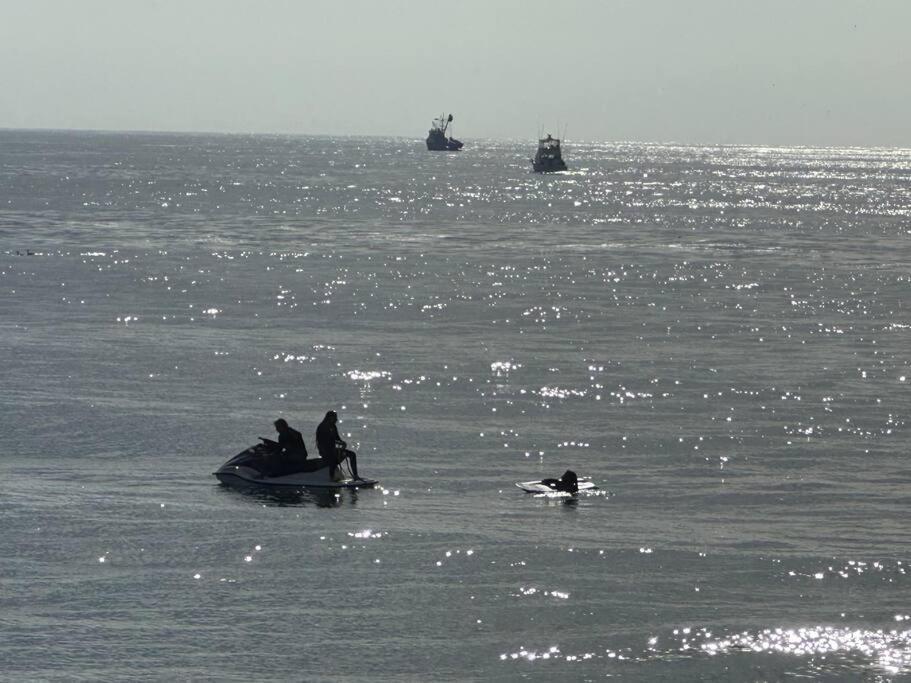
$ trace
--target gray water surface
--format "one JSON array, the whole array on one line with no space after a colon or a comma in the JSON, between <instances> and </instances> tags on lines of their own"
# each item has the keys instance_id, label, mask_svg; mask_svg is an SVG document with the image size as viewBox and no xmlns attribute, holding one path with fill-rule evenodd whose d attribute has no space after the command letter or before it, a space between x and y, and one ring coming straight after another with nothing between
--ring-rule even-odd
<instances>
[{"instance_id":1,"label":"gray water surface","mask_svg":"<svg viewBox=\"0 0 911 683\"><path fill-rule=\"evenodd\" d=\"M626 680L898 680L911 674L908 409L911 405L911 154L908 150L700 147L614 143L569 145L567 174L530 174L528 144L468 140L461 154L428 154L419 140L0 131L0 431L6 438L0 466L0 677L9 680L594 680L616 675ZM316 423L333 407L364 474L381 480L379 488L338 494L251 494L220 487L211 474L222 462L265 435L280 415L303 432L312 453ZM596 480L602 491L573 500L524 495L513 483L561 474L567 467Z\"/></svg>"}]
</instances>

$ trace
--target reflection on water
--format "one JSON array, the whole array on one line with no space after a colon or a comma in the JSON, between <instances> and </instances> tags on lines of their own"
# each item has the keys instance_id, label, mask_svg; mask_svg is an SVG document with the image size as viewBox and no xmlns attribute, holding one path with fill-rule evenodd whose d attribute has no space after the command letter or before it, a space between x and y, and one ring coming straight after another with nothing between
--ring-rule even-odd
<instances>
[{"instance_id":1,"label":"reflection on water","mask_svg":"<svg viewBox=\"0 0 911 683\"><path fill-rule=\"evenodd\" d=\"M601 648L580 652L566 652L558 645L532 649L524 647L498 655L501 661L537 662L542 664L570 663L588 660L601 660L607 662L647 663L651 661L675 661L713 657L731 660L749 656L752 666L762 666L762 655L783 655L804 661L807 672L853 671L855 677L868 668L886 675L911 674L911 629L880 629L816 626L796 628L770 628L755 632L748 631L722 636L705 627L680 627L664 637L651 636L644 647ZM538 591L533 588L522 590L522 595L531 595ZM741 666L733 660L732 665Z\"/></svg>"},{"instance_id":2,"label":"reflection on water","mask_svg":"<svg viewBox=\"0 0 911 683\"><path fill-rule=\"evenodd\" d=\"M295 506L305 507L310 506L330 508L356 505L358 498L358 489L331 489L316 487L303 487L299 489L284 488L280 489L269 487L255 486L243 487L236 485L229 486L224 484L219 484L215 487L226 495L234 496L239 500L245 500L266 506L282 507Z\"/></svg>"},{"instance_id":3,"label":"reflection on water","mask_svg":"<svg viewBox=\"0 0 911 683\"><path fill-rule=\"evenodd\" d=\"M800 657L818 657L828 655L858 655L882 671L890 674L911 673L911 630L851 628L820 626L817 627L765 629L759 633L743 632L719 639L704 631L700 634L702 641L694 645L709 655L728 654L740 650L763 653L780 653ZM681 640L681 648L694 647L693 643Z\"/></svg>"}]
</instances>

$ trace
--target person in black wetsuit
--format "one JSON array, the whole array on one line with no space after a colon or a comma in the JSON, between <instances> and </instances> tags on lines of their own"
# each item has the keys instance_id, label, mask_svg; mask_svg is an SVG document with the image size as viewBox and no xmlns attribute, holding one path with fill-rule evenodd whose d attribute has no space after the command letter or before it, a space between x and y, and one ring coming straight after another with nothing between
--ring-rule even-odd
<instances>
[{"instance_id":1,"label":"person in black wetsuit","mask_svg":"<svg viewBox=\"0 0 911 683\"><path fill-rule=\"evenodd\" d=\"M341 439L336 426L338 419L336 412L329 410L323 420L318 426L316 432L316 441L320 455L330 466L330 478L334 478L335 473L340 463L346 459L349 460L352 476L357 480L361 479L358 474L356 456L354 452L346 449L346 442Z\"/></svg>"},{"instance_id":2,"label":"person in black wetsuit","mask_svg":"<svg viewBox=\"0 0 911 683\"><path fill-rule=\"evenodd\" d=\"M279 418L273 423L279 436L278 441L280 449L270 464L270 475L275 476L297 472L309 456L301 433L289 426L286 420Z\"/></svg>"},{"instance_id":3,"label":"person in black wetsuit","mask_svg":"<svg viewBox=\"0 0 911 683\"><path fill-rule=\"evenodd\" d=\"M541 483L551 487L556 491L570 492L574 494L578 492L578 478L575 472L571 470L566 470L560 479L542 479Z\"/></svg>"}]
</instances>

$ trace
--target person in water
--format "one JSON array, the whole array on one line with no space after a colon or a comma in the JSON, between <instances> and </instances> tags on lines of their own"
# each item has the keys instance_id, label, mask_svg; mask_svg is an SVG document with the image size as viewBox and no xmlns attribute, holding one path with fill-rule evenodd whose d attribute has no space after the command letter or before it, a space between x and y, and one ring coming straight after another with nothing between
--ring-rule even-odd
<instances>
[{"instance_id":1,"label":"person in water","mask_svg":"<svg viewBox=\"0 0 911 683\"><path fill-rule=\"evenodd\" d=\"M566 470L560 479L555 479L551 478L541 480L541 483L546 485L552 488L556 491L568 492L574 494L578 492L578 478L575 472L571 470Z\"/></svg>"},{"instance_id":2,"label":"person in water","mask_svg":"<svg viewBox=\"0 0 911 683\"><path fill-rule=\"evenodd\" d=\"M330 466L330 478L334 479L338 466L345 458L349 460L352 476L357 480L361 479L358 474L356 456L354 452L346 449L347 443L340 438L337 428L338 415L335 411L329 410L323 420L318 426L316 432L316 441L320 455Z\"/></svg>"}]
</instances>

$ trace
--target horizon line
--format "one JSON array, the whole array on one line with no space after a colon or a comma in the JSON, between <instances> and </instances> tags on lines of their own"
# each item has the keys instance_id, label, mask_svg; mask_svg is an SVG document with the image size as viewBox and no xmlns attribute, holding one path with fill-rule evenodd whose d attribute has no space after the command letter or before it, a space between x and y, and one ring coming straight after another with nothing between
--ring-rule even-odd
<instances>
[{"instance_id":1,"label":"horizon line","mask_svg":"<svg viewBox=\"0 0 911 683\"><path fill-rule=\"evenodd\" d=\"M27 132L103 134L188 135L238 137L286 137L309 138L359 138L394 139L424 141L423 137L419 136L348 133L340 134L326 133L278 132L256 132L200 130L105 128L16 127L0 125L0 132ZM883 144L871 145L849 144L775 143L743 142L687 142L671 140L599 140L579 138L560 138L565 142L573 144L601 144L655 146L755 148L790 149L855 149L905 151L911 152L911 147ZM462 137L466 140L519 143L524 142L537 143L537 138Z\"/></svg>"}]
</instances>

